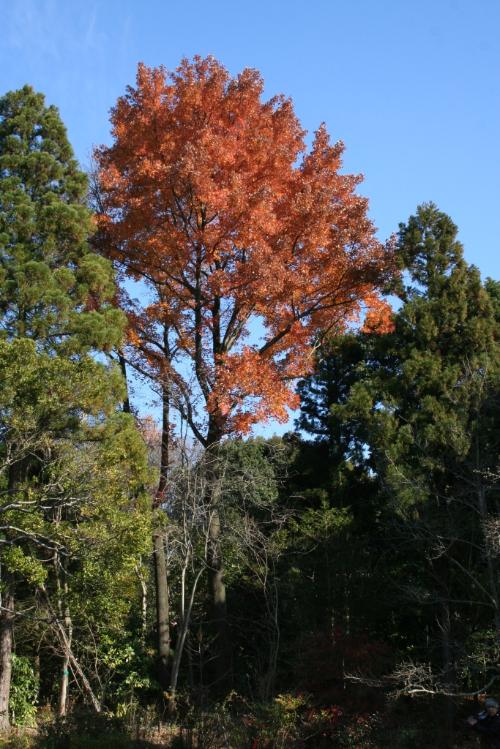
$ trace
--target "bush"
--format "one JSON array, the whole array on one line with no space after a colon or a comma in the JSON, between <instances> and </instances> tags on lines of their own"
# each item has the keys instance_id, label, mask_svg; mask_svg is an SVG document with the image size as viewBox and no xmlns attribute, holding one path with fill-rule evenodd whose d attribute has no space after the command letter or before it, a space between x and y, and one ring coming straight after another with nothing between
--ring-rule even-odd
<instances>
[{"instance_id":1,"label":"bush","mask_svg":"<svg viewBox=\"0 0 500 749\"><path fill-rule=\"evenodd\" d=\"M32 727L36 725L36 721L37 709L36 705L39 687L39 680L30 658L13 654L12 659L12 676L9 706L12 725Z\"/></svg>"}]
</instances>

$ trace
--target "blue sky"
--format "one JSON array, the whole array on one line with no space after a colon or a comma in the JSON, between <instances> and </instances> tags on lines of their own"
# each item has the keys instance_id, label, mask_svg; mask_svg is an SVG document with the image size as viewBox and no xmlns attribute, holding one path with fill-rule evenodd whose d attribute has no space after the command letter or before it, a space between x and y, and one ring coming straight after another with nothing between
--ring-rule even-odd
<instances>
[{"instance_id":1,"label":"blue sky","mask_svg":"<svg viewBox=\"0 0 500 749\"><path fill-rule=\"evenodd\" d=\"M269 97L279 92L292 97L300 121L311 132L324 120L333 139L346 142L345 169L366 175L360 191L370 198L371 215L384 239L424 201L432 200L458 224L467 260L478 265L484 276L499 277L500 161L500 2L496 0L314 0L231 0L191 0L187 4L171 0L0 0L2 27L0 47L0 93L30 83L60 109L78 158L86 165L93 145L109 141L108 110L134 79L138 61L175 68L182 56L214 54L233 74L248 66L261 70Z\"/></svg>"}]
</instances>

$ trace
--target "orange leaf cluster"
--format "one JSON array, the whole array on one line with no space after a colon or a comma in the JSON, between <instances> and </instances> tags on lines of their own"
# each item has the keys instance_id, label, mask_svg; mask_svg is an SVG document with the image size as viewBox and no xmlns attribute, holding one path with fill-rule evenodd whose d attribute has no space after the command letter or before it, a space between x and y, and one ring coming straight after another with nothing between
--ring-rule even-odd
<instances>
[{"instance_id":1,"label":"orange leaf cluster","mask_svg":"<svg viewBox=\"0 0 500 749\"><path fill-rule=\"evenodd\" d=\"M217 376L207 404L210 413L219 413L226 418L226 431L246 433L254 423L274 418L283 423L288 420L287 407L292 409L298 407L298 396L289 388L271 359L260 356L259 352L246 345L240 353L225 354L217 367ZM233 377L236 371L239 378Z\"/></svg>"},{"instance_id":2,"label":"orange leaf cluster","mask_svg":"<svg viewBox=\"0 0 500 749\"><path fill-rule=\"evenodd\" d=\"M367 309L361 331L365 333L377 334L381 335L393 332L394 328L394 314L392 309L389 304L375 295L369 295L364 299Z\"/></svg>"},{"instance_id":3,"label":"orange leaf cluster","mask_svg":"<svg viewBox=\"0 0 500 749\"><path fill-rule=\"evenodd\" d=\"M207 411L219 434L248 430L253 423L269 417L285 418L286 407L295 405L291 381L310 370L312 347L319 333L340 329L358 316L366 299L375 308L376 292L388 271L391 254L375 239L374 228L367 215L367 200L355 193L360 176L340 174L343 144L331 144L324 125L316 132L310 152L306 152L303 131L289 99L279 96L263 102L263 82L257 70L245 70L234 78L214 58L184 60L174 73L139 65L136 87L129 87L112 112L113 145L97 150L103 207L99 222L102 249L136 279L148 279L159 301L147 309L148 325L132 320L134 342L150 359L165 354L165 329L177 353L190 361ZM266 331L263 342L242 346L256 319ZM189 399L189 379L178 370L176 376L183 398ZM172 358L162 371L173 371Z\"/></svg>"}]
</instances>

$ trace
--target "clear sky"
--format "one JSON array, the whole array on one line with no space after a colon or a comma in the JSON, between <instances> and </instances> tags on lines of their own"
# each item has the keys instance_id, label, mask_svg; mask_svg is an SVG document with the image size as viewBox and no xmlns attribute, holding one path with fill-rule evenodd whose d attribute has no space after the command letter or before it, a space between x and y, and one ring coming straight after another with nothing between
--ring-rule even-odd
<instances>
[{"instance_id":1,"label":"clear sky","mask_svg":"<svg viewBox=\"0 0 500 749\"><path fill-rule=\"evenodd\" d=\"M108 110L134 79L138 61L175 68L183 56L214 54L233 74L248 66L261 70L269 97L280 92L292 98L301 123L311 132L324 120L333 139L346 142L345 169L366 175L360 191L369 197L372 217L383 240L424 201L434 200L458 224L467 260L477 265L483 274L498 278L500 265L500 0L231 0L109 0L0 0L0 93L30 83L60 109L78 158L85 166L94 145L109 141Z\"/></svg>"}]
</instances>

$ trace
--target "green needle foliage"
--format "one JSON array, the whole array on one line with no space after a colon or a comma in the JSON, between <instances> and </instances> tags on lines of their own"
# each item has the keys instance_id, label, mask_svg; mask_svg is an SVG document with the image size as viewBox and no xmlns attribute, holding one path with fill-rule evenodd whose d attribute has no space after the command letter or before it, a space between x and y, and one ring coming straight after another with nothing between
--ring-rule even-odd
<instances>
[{"instance_id":1,"label":"green needle foliage","mask_svg":"<svg viewBox=\"0 0 500 749\"><path fill-rule=\"evenodd\" d=\"M62 354L75 356L94 348L107 350L120 342L124 323L122 314L112 304L115 288L111 264L89 250L87 242L92 229L91 214L86 206L87 180L85 174L79 170L57 109L45 106L44 97L26 86L21 90L9 93L0 99L0 331L5 338L26 337L35 339L39 348Z\"/></svg>"},{"instance_id":2,"label":"green needle foliage","mask_svg":"<svg viewBox=\"0 0 500 749\"><path fill-rule=\"evenodd\" d=\"M481 432L479 427L485 402L498 377L498 328L493 301L489 291L495 284L482 285L478 269L464 262L461 244L456 240L457 228L448 216L431 204L422 206L406 225L401 225L399 236L399 256L403 274L396 288L403 305L395 316L395 330L391 335L371 338L363 367L359 369L348 406L335 406L333 415L363 416L360 438L370 446L374 466L401 507L415 508L432 497L451 502L456 495L459 477Z\"/></svg>"},{"instance_id":3,"label":"green needle foliage","mask_svg":"<svg viewBox=\"0 0 500 749\"><path fill-rule=\"evenodd\" d=\"M478 269L465 263L455 224L433 204L422 205L407 223L400 226L398 252L401 274L393 289L402 302L394 318L394 332L384 335L366 334L340 339L321 351L316 376L301 385L303 408L300 426L314 435L321 445L329 444L329 484L333 503L342 503L344 495L340 475L351 476L350 503L353 510L369 483L373 491L365 495L365 514L372 519L371 527L353 527L351 544L363 549L362 565L370 579L369 589L380 590L379 601L359 596L363 587L351 588L349 605L351 612L364 600L363 619L372 626L386 616L385 630L401 653L432 662L438 680L452 691L465 675L471 687L488 681L489 670L484 664L497 661L500 631L498 555L492 539L496 525L499 387L498 324L498 284L490 280L482 284ZM339 453L348 458L339 474ZM370 572L370 558L377 561L377 572ZM482 644L482 662L478 657L478 638ZM492 645L492 633L496 632L497 645Z\"/></svg>"},{"instance_id":4,"label":"green needle foliage","mask_svg":"<svg viewBox=\"0 0 500 749\"><path fill-rule=\"evenodd\" d=\"M109 682L108 650L130 641L132 635L127 628L143 557L148 554L151 534L146 450L131 415L116 412L124 396L124 381L118 368L105 362L103 355L122 343L126 318L114 305L115 285L111 263L90 251L88 240L93 228L91 215L86 205L87 178L78 168L57 110L44 104L44 97L27 86L0 99L0 383L0 513L1 592L10 606L35 612L35 619L18 617L16 638L27 658L51 658L43 678L51 677L61 716L68 701L62 686L70 673L96 706L103 693L102 678ZM3 632L0 695L3 706L8 699L13 621L5 607L1 612ZM17 674L14 670L14 688L11 693L11 716L19 720ZM4 709L1 727L6 726Z\"/></svg>"}]
</instances>

